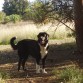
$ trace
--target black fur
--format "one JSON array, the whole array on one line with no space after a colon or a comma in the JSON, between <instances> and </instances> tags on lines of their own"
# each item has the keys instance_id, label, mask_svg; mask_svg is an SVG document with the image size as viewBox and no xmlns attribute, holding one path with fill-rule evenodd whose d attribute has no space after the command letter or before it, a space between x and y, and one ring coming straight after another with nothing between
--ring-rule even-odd
<instances>
[{"instance_id":1,"label":"black fur","mask_svg":"<svg viewBox=\"0 0 83 83\"><path fill-rule=\"evenodd\" d=\"M39 66L40 63L41 57L40 49L41 51L39 44L41 45L41 40L42 42L41 36L45 36L45 42L44 47L46 43L48 43L47 35L49 35L47 33L43 32L42 32L38 34L38 41L30 39L25 39L18 42L16 46L14 43L14 42L16 38L14 36L10 41L10 43L12 47L14 50L18 50L19 61L18 62L18 72L20 69L21 64L24 71L25 69L26 71L25 65L26 60L27 61L29 55L33 56L36 60L36 62ZM47 53L44 58L42 60L43 70L45 67L45 60L47 56Z\"/></svg>"}]
</instances>

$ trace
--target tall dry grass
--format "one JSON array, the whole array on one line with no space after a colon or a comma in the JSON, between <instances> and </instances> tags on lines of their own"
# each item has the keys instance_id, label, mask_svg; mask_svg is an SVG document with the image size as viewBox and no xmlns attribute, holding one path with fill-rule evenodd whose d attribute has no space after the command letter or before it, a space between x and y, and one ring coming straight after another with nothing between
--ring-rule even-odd
<instances>
[{"instance_id":1,"label":"tall dry grass","mask_svg":"<svg viewBox=\"0 0 83 83\"><path fill-rule=\"evenodd\" d=\"M64 25L60 24L57 26L57 23L56 23L52 25L52 23L49 23L45 25L40 26L39 24L38 26L32 22L26 22L22 23L24 22L17 24L12 24L0 25L0 44L8 44L11 38L15 36L16 38L17 36L17 41L19 41L19 40L28 38L31 39L36 39L37 38L37 34L40 32L45 31L50 35L50 39L54 39L59 38L57 39L66 38L69 32L71 34L72 33L71 30L68 29L68 31ZM67 24L70 25L70 23ZM71 27L73 27L72 24Z\"/></svg>"}]
</instances>

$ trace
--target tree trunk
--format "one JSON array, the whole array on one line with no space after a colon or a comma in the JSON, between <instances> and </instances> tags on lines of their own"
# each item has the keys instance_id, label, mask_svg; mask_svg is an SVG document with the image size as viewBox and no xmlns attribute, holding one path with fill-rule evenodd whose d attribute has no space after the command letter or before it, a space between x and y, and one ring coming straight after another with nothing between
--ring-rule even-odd
<instances>
[{"instance_id":1,"label":"tree trunk","mask_svg":"<svg viewBox=\"0 0 83 83\"><path fill-rule=\"evenodd\" d=\"M74 18L75 24L76 36L76 40L77 46L79 51L83 53L83 13L82 9L83 11L82 6L83 8L82 4L83 0L74 0L74 16L75 14Z\"/></svg>"}]
</instances>

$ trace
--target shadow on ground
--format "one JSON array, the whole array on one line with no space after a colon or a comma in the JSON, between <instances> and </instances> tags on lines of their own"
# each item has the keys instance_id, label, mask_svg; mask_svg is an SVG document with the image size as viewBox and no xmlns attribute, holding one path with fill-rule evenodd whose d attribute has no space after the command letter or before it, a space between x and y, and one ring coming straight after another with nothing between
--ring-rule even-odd
<instances>
[{"instance_id":1,"label":"shadow on ground","mask_svg":"<svg viewBox=\"0 0 83 83\"><path fill-rule=\"evenodd\" d=\"M37 78L35 77L42 79L43 79L43 78L47 80L47 78L53 76L52 72L53 68L64 68L66 66L71 66L75 63L76 65L78 60L79 55L73 53L74 51L75 49L76 51L76 46L74 42L70 43L68 43L58 44L54 43L56 44L50 44L48 56L46 62L46 69L48 72L48 74L36 74L35 71L35 61L31 56L29 59L26 64L26 66L28 69L28 71L24 72L22 71L18 72L17 70L17 66L18 58L17 51L13 51L10 46L9 49L10 50L6 50L0 51L0 68L3 70L8 72L9 73L10 73L12 79L15 78L25 78L27 76L27 72L28 73L30 77L28 78L35 78L33 77ZM52 82L55 83L57 82ZM83 58L82 56L81 58ZM49 83L51 83L50 81Z\"/></svg>"}]
</instances>

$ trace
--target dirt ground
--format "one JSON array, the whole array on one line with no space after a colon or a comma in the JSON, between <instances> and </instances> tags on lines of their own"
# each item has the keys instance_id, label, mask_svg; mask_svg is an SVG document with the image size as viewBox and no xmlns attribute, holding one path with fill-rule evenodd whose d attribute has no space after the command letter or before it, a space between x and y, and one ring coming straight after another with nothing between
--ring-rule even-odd
<instances>
[{"instance_id":1,"label":"dirt ground","mask_svg":"<svg viewBox=\"0 0 83 83\"><path fill-rule=\"evenodd\" d=\"M52 70L55 68L60 69L65 69L63 68L67 67L71 66L69 67L76 65L76 60L75 62L76 58L74 53L73 53L76 48L75 45L75 43L73 43L74 41L73 42L68 40L64 40L66 41L62 40L61 41L59 40L53 40L49 42L50 47L49 50L48 56L46 60L46 69L48 73L46 74L36 74L35 71L35 61L31 56L27 61L26 66L28 70L26 72L20 71L18 73L17 68L18 58L17 51L13 51L10 45L0 45L0 69L9 73L11 78L6 80L6 83L47 83L45 82L50 83L61 83L56 76L57 75L52 74ZM26 76L29 75L29 77Z\"/></svg>"}]
</instances>

